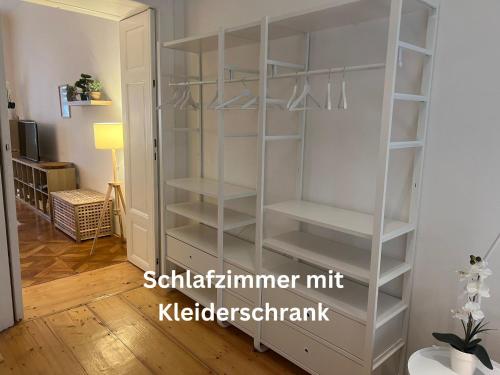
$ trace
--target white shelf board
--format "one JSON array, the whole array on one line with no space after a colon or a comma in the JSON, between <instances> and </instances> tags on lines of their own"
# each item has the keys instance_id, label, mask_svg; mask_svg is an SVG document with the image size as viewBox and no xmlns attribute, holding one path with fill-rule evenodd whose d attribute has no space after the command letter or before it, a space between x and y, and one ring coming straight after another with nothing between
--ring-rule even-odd
<instances>
[{"instance_id":1,"label":"white shelf board","mask_svg":"<svg viewBox=\"0 0 500 375\"><path fill-rule=\"evenodd\" d=\"M218 46L218 32L212 32L199 36L189 37L162 43L162 47L186 52L197 53L212 51L217 50ZM225 30L225 48L232 48L250 44L260 43L260 22L253 22L241 26L230 28Z\"/></svg>"},{"instance_id":2,"label":"white shelf board","mask_svg":"<svg viewBox=\"0 0 500 375\"><path fill-rule=\"evenodd\" d=\"M68 101L68 105L71 106L108 106L112 105L112 101L110 100L87 100L83 101Z\"/></svg>"},{"instance_id":3,"label":"white shelf board","mask_svg":"<svg viewBox=\"0 0 500 375\"><path fill-rule=\"evenodd\" d=\"M313 32L325 29L357 24L376 19L389 18L391 0L340 0L333 6L329 4L315 7L307 10L276 17L271 17L269 21L269 39L272 40L301 34L305 32ZM196 53L211 51L218 49L218 32L213 32L202 35L161 43L161 47ZM225 40L225 48L231 48L244 45L259 43L260 39L260 22L253 22L242 26L226 29ZM407 13L429 9L425 4L431 0L408 0L403 3L403 12Z\"/></svg>"},{"instance_id":4,"label":"white shelf board","mask_svg":"<svg viewBox=\"0 0 500 375\"><path fill-rule=\"evenodd\" d=\"M166 184L170 186L206 196L216 198L218 197L218 182L219 181L205 178L196 177L192 178L186 178L167 180ZM256 190L228 183L224 183L224 196L225 200L256 196Z\"/></svg>"},{"instance_id":5,"label":"white shelf board","mask_svg":"<svg viewBox=\"0 0 500 375\"><path fill-rule=\"evenodd\" d=\"M290 290L316 302L321 302L325 305L330 307L336 311L360 322L366 325L367 317L368 287L349 280L344 278L343 281L344 288L317 288L311 289L306 287L307 275L318 274L328 275L328 273L310 265L291 260L273 268L265 268L265 272L277 275L285 274L290 276L293 275L300 275L300 279L298 279L296 288ZM401 299L396 298L379 291L377 317L384 317L402 303Z\"/></svg>"},{"instance_id":6,"label":"white shelf board","mask_svg":"<svg viewBox=\"0 0 500 375\"><path fill-rule=\"evenodd\" d=\"M419 53L429 56L432 56L432 50L420 47L419 46L408 43L401 41L399 43L399 47L405 49Z\"/></svg>"},{"instance_id":7,"label":"white shelf board","mask_svg":"<svg viewBox=\"0 0 500 375\"><path fill-rule=\"evenodd\" d=\"M427 102L427 97L422 95L418 95L402 93L395 93L394 95L394 99L396 100L403 101L422 102Z\"/></svg>"},{"instance_id":8,"label":"white shelf board","mask_svg":"<svg viewBox=\"0 0 500 375\"><path fill-rule=\"evenodd\" d=\"M217 232L214 228L200 224L194 224L166 230L168 235L175 238L212 255L217 257ZM224 235L224 257L225 261L243 269L248 272L255 273L255 244L243 240L226 233Z\"/></svg>"},{"instance_id":9,"label":"white shelf board","mask_svg":"<svg viewBox=\"0 0 500 375\"><path fill-rule=\"evenodd\" d=\"M175 203L175 204L167 205L166 209L169 211L188 218L210 226L216 228L217 228L217 219L218 209L217 205L205 202L198 202ZM229 209L224 209L224 230L229 230L256 223L255 217Z\"/></svg>"},{"instance_id":10,"label":"white shelf board","mask_svg":"<svg viewBox=\"0 0 500 375\"><path fill-rule=\"evenodd\" d=\"M267 211L279 213L299 221L316 225L363 238L371 239L373 232L373 215L359 212L306 201L294 200L264 206ZM388 240L409 232L414 229L414 226L404 222L385 218L384 241Z\"/></svg>"},{"instance_id":11,"label":"white shelf board","mask_svg":"<svg viewBox=\"0 0 500 375\"><path fill-rule=\"evenodd\" d=\"M295 258L301 259L307 262L326 269L331 269L339 272L350 278L363 282L369 283L370 277L370 251L335 242L328 239L305 232L293 231L271 238L264 240L264 246ZM411 267L404 262L388 257L383 256L381 262L380 278L387 282L396 277L408 271Z\"/></svg>"},{"instance_id":12,"label":"white shelf board","mask_svg":"<svg viewBox=\"0 0 500 375\"><path fill-rule=\"evenodd\" d=\"M179 286L178 290L190 298L194 300L204 306L208 306L212 303L216 304L217 298L217 290L214 288L180 288ZM180 277L184 279L186 274L181 274Z\"/></svg>"},{"instance_id":13,"label":"white shelf board","mask_svg":"<svg viewBox=\"0 0 500 375\"><path fill-rule=\"evenodd\" d=\"M313 32L325 29L347 26L389 17L391 0L338 0L334 6L330 4L319 6L305 11L301 11L277 17L271 17L269 23L269 33L271 39L307 32ZM404 1L403 8L403 13L408 13L428 9L425 5L418 1L412 0Z\"/></svg>"},{"instance_id":14,"label":"white shelf board","mask_svg":"<svg viewBox=\"0 0 500 375\"><path fill-rule=\"evenodd\" d=\"M390 142L389 146L391 150L403 149L418 148L422 148L423 146L423 142L421 141L396 141L394 142Z\"/></svg>"}]
</instances>

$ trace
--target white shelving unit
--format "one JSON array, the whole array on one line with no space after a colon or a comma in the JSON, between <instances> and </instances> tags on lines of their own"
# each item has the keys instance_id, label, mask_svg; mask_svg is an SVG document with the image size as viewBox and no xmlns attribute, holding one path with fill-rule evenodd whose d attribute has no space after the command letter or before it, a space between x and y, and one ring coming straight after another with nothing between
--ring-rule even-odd
<instances>
[{"instance_id":1,"label":"white shelving unit","mask_svg":"<svg viewBox=\"0 0 500 375\"><path fill-rule=\"evenodd\" d=\"M257 351L269 347L312 373L327 374L333 366L347 374L370 374L397 353L401 353L400 372L403 368L412 281L412 274L428 116L439 7L438 0L356 0L340 5L323 6L310 11L275 17L264 17L261 21L204 35L158 44L158 57L165 50L182 52L198 65L197 75L166 82L159 73L159 92L166 83L170 88L192 87L202 107L176 128L179 110L160 105L162 227L166 229L162 239L162 272L167 273L171 263L201 273L214 268L218 274L230 269L233 273L252 274L301 275L302 282L293 290L232 290L181 291L203 305L212 302L219 306L261 306L267 302L276 306L301 307L322 303L330 308L334 322L311 325L288 322L281 324L231 322L252 336ZM309 110L301 111L297 118L299 127L288 134L276 134L268 131L273 119L268 112L279 102L269 96L271 82L295 78L299 83L312 76L363 72L383 69L385 73L373 212L361 212L314 201L304 195L304 163L306 147L315 147L306 140L307 128L315 121ZM311 51L319 46L311 44L311 36L317 32L384 19L388 22L385 61L364 61L358 65L310 69ZM208 131L205 127L205 113L209 101L203 97L203 87L210 86L217 89L216 106L224 103L226 87L242 82L258 82L258 121L253 132L226 134L225 110L216 110L216 133L215 178L206 178L205 144ZM279 194L274 194L272 203L266 195L269 182L266 175L272 146L282 141L297 149L298 158L295 199L279 199ZM390 218L387 208L389 159L398 157L397 150L412 152L413 168L408 219ZM242 186L226 182L225 145L235 139L257 140L257 186ZM177 157L167 157L179 136L197 138L199 149L189 151L191 156L197 153L199 174L180 177L170 172L178 169L168 164ZM406 51L423 59L420 92L396 92L396 81L400 56ZM395 103L411 103L419 107L415 139L393 140L392 133ZM401 31L403 15L416 11L426 13L426 42L421 46L403 40ZM258 72L226 65L226 54L230 49L257 44L260 50ZM273 58L271 50L287 37L303 38L303 61L283 61ZM332 269L345 275L344 288L306 288L303 283L307 275L326 275ZM204 77L205 54L217 55L217 77ZM384 246L393 240L403 243L403 258L384 253ZM255 224L255 243L227 231L239 230ZM291 230L274 233L266 223L273 222L295 223ZM238 208L239 201L255 199L255 217ZM402 283L399 294L390 287L397 279ZM333 240L320 232L353 240ZM369 248L356 245L359 241L370 244ZM171 65L180 60L169 55Z\"/></svg>"}]
</instances>

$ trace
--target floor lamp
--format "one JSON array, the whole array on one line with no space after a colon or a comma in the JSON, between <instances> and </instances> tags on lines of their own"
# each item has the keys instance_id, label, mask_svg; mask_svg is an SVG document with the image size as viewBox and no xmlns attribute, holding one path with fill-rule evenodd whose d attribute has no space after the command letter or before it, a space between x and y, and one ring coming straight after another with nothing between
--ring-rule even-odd
<instances>
[{"instance_id":1,"label":"floor lamp","mask_svg":"<svg viewBox=\"0 0 500 375\"><path fill-rule=\"evenodd\" d=\"M123 149L123 127L121 123L94 123L94 134L95 148L103 150L111 150L112 154L113 172L113 181L109 182L104 201L103 207L102 207L90 254L91 256L93 254L96 244L111 196L111 192L114 191L115 205L114 215L118 215L120 230L120 237L122 241L124 239L123 232L123 224L121 207L123 210L123 214L126 214L126 208L121 185L117 178L116 169L117 171L116 150L119 149Z\"/></svg>"}]
</instances>

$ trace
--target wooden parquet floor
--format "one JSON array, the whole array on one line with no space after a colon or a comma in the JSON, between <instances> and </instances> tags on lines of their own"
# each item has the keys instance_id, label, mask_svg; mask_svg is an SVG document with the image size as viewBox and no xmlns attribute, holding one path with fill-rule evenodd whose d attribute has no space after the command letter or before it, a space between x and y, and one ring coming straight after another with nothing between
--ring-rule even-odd
<instances>
[{"instance_id":1,"label":"wooden parquet floor","mask_svg":"<svg viewBox=\"0 0 500 375\"><path fill-rule=\"evenodd\" d=\"M77 274L84 272L98 269L127 261L126 248L118 238L112 236L99 238L94 256L89 255L92 244L91 240L78 243L56 228L48 221L38 215L23 203L17 202L17 210L21 265L21 270L23 287L34 285Z\"/></svg>"},{"instance_id":2,"label":"wooden parquet floor","mask_svg":"<svg viewBox=\"0 0 500 375\"><path fill-rule=\"evenodd\" d=\"M220 374L237 375L306 374L302 370L270 350L264 353L253 352L253 339L234 327L222 328L215 322L171 322L158 320L158 304L178 302L180 307L193 306L193 301L177 291L150 290L140 286L144 281L142 272L126 261L120 264L24 288L25 320L0 334L0 354L4 357L0 364L0 374L38 375L151 374Z\"/></svg>"}]
</instances>

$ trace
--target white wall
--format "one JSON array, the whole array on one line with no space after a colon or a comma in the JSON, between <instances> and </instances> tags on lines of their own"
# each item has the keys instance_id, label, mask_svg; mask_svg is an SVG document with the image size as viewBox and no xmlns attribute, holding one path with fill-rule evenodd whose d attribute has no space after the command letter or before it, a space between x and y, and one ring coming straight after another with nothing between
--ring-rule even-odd
<instances>
[{"instance_id":1,"label":"white wall","mask_svg":"<svg viewBox=\"0 0 500 375\"><path fill-rule=\"evenodd\" d=\"M78 170L80 187L105 192L108 181L112 179L111 162L111 153L106 150L95 150L94 145L92 123L97 122L121 122L121 92L118 23L94 17L42 6L21 2L16 8L6 14L5 37L7 79L12 87L18 113L21 119L31 119L37 121L39 125L41 156L48 159L73 162ZM101 80L104 84L105 92L114 103L111 107L73 107L71 119L61 119L58 92L58 85L75 82L81 73L89 73ZM121 151L119 152L120 166L122 159Z\"/></svg>"},{"instance_id":2,"label":"white wall","mask_svg":"<svg viewBox=\"0 0 500 375\"><path fill-rule=\"evenodd\" d=\"M435 79L430 121L430 129L424 178L421 219L417 247L417 259L412 307L409 352L433 344L432 332L459 328L450 317L449 310L456 307L457 279L455 271L467 262L469 253L474 252L482 254L500 229L500 175L498 165L500 150L497 146L499 134L500 113L497 109L500 100L499 49L494 47L500 28L496 18L500 11L500 4L493 0L474 2L463 0L443 0L439 37L439 49L436 59ZM301 0L247 1L221 0L186 0L186 37L215 30L222 26L232 26L257 20L264 15L275 15L326 3L321 0L309 0L306 7ZM493 327L500 328L500 291L493 289L491 299L484 301L484 310ZM494 331L485 342L494 359L500 360L500 335ZM491 260L491 264L498 274L490 279L490 285L500 285L500 248ZM357 181L358 196L364 192L359 209L369 208L370 188L361 186L364 181ZM329 201L327 187L322 192L320 186L309 186L322 200ZM339 181L341 198L353 202L346 185ZM311 149L309 165L315 166L314 159L321 160L318 150ZM355 147L353 140L343 143L339 140L335 147ZM363 147L373 151L371 144L363 143ZM369 137L376 138L378 133L372 130ZM341 166L343 161L337 157L336 164ZM367 142L360 132L360 141ZM340 168L335 176L342 177ZM397 173L399 177L405 180L403 173ZM371 82L375 83L377 78L373 76ZM353 183L353 176L346 176ZM403 196L395 198L405 201ZM366 159L357 162L367 163Z\"/></svg>"}]
</instances>

